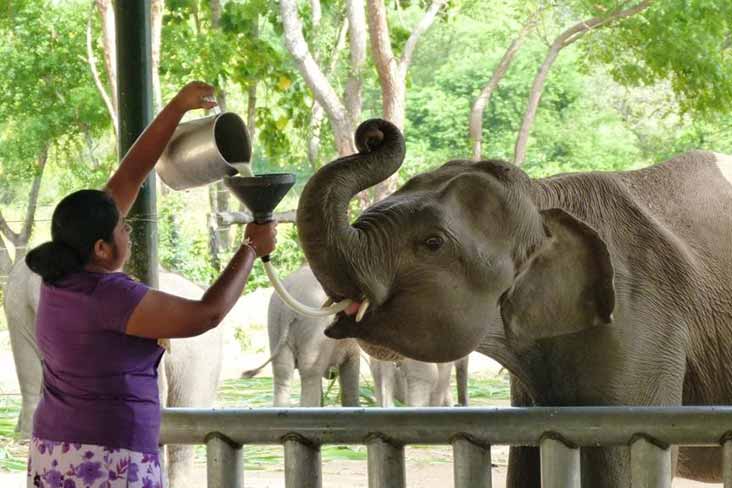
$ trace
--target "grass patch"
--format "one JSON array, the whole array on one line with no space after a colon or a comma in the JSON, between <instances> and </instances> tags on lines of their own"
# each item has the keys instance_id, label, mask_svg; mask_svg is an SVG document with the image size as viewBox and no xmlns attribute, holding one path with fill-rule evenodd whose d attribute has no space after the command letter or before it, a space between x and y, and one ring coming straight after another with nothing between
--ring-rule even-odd
<instances>
[{"instance_id":1,"label":"grass patch","mask_svg":"<svg viewBox=\"0 0 732 488\"><path fill-rule=\"evenodd\" d=\"M15 427L20 410L21 400L19 395L2 395L0 398L0 470L9 471L24 471L26 468L28 443L17 438L15 431Z\"/></svg>"},{"instance_id":2,"label":"grass patch","mask_svg":"<svg viewBox=\"0 0 732 488\"><path fill-rule=\"evenodd\" d=\"M28 443L18 439L14 430L20 409L21 400L19 395L0 395L0 471L24 471L26 466ZM273 393L272 378L266 377L226 380L219 387L215 406L219 408L259 408L272 406ZM468 386L471 406L485 406L494 405L496 400L505 400L509 398L508 376L504 374L494 377L473 376L469 379ZM281 469L283 462L283 448L279 446L256 446L244 447L245 470ZM367 459L367 448L361 445L347 446L336 446L328 445L321 448L322 461L340 461L344 460L363 461ZM324 392L323 405L328 406L340 406L340 388L337 380L324 382L323 388ZM362 406L375 406L375 396L370 378L362 377L360 392ZM300 383L296 375L291 385L290 404L295 407L299 402ZM195 462L203 464L206 462L205 446L196 446ZM408 446L417 450L429 449L429 446ZM449 462L449 460L438 459L430 459L435 462ZM455 398L455 384L453 379L452 389Z\"/></svg>"}]
</instances>

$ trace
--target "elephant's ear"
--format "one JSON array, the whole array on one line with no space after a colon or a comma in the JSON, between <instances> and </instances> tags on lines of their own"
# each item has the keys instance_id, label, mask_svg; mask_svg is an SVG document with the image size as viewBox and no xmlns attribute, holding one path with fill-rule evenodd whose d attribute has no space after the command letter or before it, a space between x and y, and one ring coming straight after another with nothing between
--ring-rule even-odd
<instances>
[{"instance_id":1,"label":"elephant's ear","mask_svg":"<svg viewBox=\"0 0 732 488\"><path fill-rule=\"evenodd\" d=\"M520 339L533 340L577 332L598 325L611 323L615 302L614 271L606 244L594 229L563 210L557 208L541 211L546 235L544 242L538 247L524 264L518 274L511 289L501 299L501 312L507 335Z\"/></svg>"}]
</instances>

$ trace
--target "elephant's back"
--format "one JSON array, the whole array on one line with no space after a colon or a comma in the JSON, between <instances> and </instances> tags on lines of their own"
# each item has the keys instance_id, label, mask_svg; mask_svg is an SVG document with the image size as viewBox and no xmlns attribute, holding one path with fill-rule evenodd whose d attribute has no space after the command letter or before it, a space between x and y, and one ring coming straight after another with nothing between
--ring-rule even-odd
<instances>
[{"instance_id":1,"label":"elephant's back","mask_svg":"<svg viewBox=\"0 0 732 488\"><path fill-rule=\"evenodd\" d=\"M35 312L37 309L40 293L41 281L41 277L30 270L24 259L20 258L12 267L8 275L7 282L5 286L3 301L6 314L12 314L14 310L21 309L25 310L29 309Z\"/></svg>"}]
</instances>

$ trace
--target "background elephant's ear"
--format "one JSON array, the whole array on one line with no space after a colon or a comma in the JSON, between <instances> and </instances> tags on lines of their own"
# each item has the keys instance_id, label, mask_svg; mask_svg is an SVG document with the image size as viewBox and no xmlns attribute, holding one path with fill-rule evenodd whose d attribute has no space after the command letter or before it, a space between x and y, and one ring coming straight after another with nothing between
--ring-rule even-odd
<instances>
[{"instance_id":1,"label":"background elephant's ear","mask_svg":"<svg viewBox=\"0 0 732 488\"><path fill-rule=\"evenodd\" d=\"M611 323L613 310L615 305L614 272L607 246L598 233L588 225L563 210L555 208L541 211L547 237L523 265L512 287L501 299L501 311L507 335L522 339L537 339L578 332L593 326Z\"/></svg>"}]
</instances>

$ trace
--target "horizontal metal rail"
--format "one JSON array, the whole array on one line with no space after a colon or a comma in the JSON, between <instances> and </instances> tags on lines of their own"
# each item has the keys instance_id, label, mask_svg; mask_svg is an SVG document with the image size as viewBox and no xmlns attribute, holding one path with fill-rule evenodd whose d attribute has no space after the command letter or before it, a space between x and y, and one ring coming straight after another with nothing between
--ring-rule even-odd
<instances>
[{"instance_id":1,"label":"horizontal metal rail","mask_svg":"<svg viewBox=\"0 0 732 488\"><path fill-rule=\"evenodd\" d=\"M208 488L242 488L244 476L242 446L248 444L279 444L284 446L285 488L322 488L320 447L324 444L364 444L368 450L368 476L370 488L405 488L405 444L452 444L454 456L454 472L455 488L488 488L492 486L490 445L523 445L540 446L541 484L546 488L581 488L580 447L629 446L631 457L630 475L633 488L671 488L672 445L722 446L724 488L732 488L732 407L563 407L559 408L438 408L362 409L356 408L294 409L165 409L160 437L163 444L207 444Z\"/></svg>"},{"instance_id":2,"label":"horizontal metal rail","mask_svg":"<svg viewBox=\"0 0 732 488\"><path fill-rule=\"evenodd\" d=\"M663 445L719 446L732 437L732 407L642 407L472 408L410 408L388 409L377 408L203 409L164 409L160 440L165 444L204 444L211 433L219 433L235 444L282 444L286 437L295 435L312 444L367 444L375 434L395 445L416 444L452 444L454 437L461 436L483 445L521 445L538 446L543 436L553 434L576 446L628 446L635 436L641 435Z\"/></svg>"}]
</instances>

